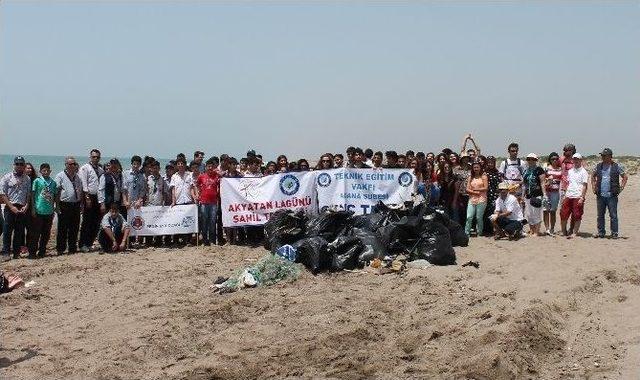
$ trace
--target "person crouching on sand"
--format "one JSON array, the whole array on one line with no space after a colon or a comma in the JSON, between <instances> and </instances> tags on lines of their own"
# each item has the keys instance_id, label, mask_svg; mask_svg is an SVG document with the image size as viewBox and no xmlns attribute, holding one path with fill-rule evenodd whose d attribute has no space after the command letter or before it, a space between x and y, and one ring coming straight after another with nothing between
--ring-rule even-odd
<instances>
[{"instance_id":1,"label":"person crouching on sand","mask_svg":"<svg viewBox=\"0 0 640 380\"><path fill-rule=\"evenodd\" d=\"M106 252L110 252L125 251L128 246L128 240L130 231L130 227L124 217L119 212L120 206L116 203L110 203L109 212L102 217L101 228L98 236L98 240L102 248L101 253Z\"/></svg>"},{"instance_id":2,"label":"person crouching on sand","mask_svg":"<svg viewBox=\"0 0 640 380\"><path fill-rule=\"evenodd\" d=\"M494 214L490 218L494 228L495 234L494 238L497 240L508 235L509 240L518 239L521 235L524 222L523 213L517 197L509 192L510 186L507 182L503 182L498 185L500 194L496 201Z\"/></svg>"}]
</instances>

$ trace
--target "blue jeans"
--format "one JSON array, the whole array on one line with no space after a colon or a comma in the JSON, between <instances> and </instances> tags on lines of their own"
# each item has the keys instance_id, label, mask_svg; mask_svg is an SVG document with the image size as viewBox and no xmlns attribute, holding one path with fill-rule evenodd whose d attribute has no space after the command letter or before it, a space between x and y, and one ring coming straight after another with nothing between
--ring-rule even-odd
<instances>
[{"instance_id":1,"label":"blue jeans","mask_svg":"<svg viewBox=\"0 0 640 380\"><path fill-rule=\"evenodd\" d=\"M216 244L216 221L218 206L217 204L200 204L199 209L202 222L200 226L200 232L203 239L204 244L211 243Z\"/></svg>"},{"instance_id":2,"label":"blue jeans","mask_svg":"<svg viewBox=\"0 0 640 380\"><path fill-rule=\"evenodd\" d=\"M599 196L597 198L597 222L598 234L603 235L605 234L605 213L608 208L610 218L610 228L612 233L617 234L618 232L618 221L617 210L618 196L605 197Z\"/></svg>"}]
</instances>

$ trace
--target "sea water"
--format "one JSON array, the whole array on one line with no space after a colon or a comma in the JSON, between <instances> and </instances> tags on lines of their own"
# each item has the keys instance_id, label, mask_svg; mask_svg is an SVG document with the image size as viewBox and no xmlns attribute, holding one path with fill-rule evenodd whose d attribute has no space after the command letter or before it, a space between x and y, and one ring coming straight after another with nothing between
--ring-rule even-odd
<instances>
[{"instance_id":1,"label":"sea water","mask_svg":"<svg viewBox=\"0 0 640 380\"><path fill-rule=\"evenodd\" d=\"M39 174L39 168L41 163L48 163L51 168L52 177L63 170L66 156L27 155L22 155L25 159L25 161L31 163L35 169L38 176ZM0 176L13 170L13 161L16 155L17 154L0 154ZM126 158L122 158L116 157L119 159L124 171L130 168L130 157ZM88 162L88 155L86 156L74 156L79 165L81 166ZM161 165L160 170L162 175L164 172L164 167L169 161L169 159L158 159ZM102 165L112 158L103 156L101 161Z\"/></svg>"}]
</instances>

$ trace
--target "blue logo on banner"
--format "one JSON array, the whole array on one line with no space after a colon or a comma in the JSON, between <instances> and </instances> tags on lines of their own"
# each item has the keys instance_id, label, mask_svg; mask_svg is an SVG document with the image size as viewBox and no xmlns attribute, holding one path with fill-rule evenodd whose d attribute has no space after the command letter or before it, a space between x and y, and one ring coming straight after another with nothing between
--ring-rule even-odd
<instances>
[{"instance_id":1,"label":"blue logo on banner","mask_svg":"<svg viewBox=\"0 0 640 380\"><path fill-rule=\"evenodd\" d=\"M413 181L413 179L412 175L408 172L404 172L400 174L398 178L398 182L401 186L406 187L407 187L411 185Z\"/></svg>"},{"instance_id":2,"label":"blue logo on banner","mask_svg":"<svg viewBox=\"0 0 640 380\"><path fill-rule=\"evenodd\" d=\"M281 178L279 186L282 193L289 196L295 194L299 190L300 184L298 178L291 174L287 174Z\"/></svg>"},{"instance_id":3,"label":"blue logo on banner","mask_svg":"<svg viewBox=\"0 0 640 380\"><path fill-rule=\"evenodd\" d=\"M325 173L320 173L322 174L318 175L317 181L318 185L322 187L326 187L330 185L331 183L331 177L329 174Z\"/></svg>"},{"instance_id":4,"label":"blue logo on banner","mask_svg":"<svg viewBox=\"0 0 640 380\"><path fill-rule=\"evenodd\" d=\"M195 223L195 218L191 216L185 216L182 221L181 224L183 227L187 228L193 226Z\"/></svg>"}]
</instances>

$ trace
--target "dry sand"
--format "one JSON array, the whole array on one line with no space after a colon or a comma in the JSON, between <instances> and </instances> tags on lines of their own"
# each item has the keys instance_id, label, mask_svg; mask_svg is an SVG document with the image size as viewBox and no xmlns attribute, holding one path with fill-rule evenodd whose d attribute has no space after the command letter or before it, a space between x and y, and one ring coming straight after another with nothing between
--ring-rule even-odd
<instances>
[{"instance_id":1,"label":"dry sand","mask_svg":"<svg viewBox=\"0 0 640 380\"><path fill-rule=\"evenodd\" d=\"M117 255L81 254L30 261L19 260L1 264L4 271L15 272L36 283L0 297L2 339L0 350L0 378L7 379L201 379L289 377L342 378L553 379L636 379L640 373L640 280L638 226L640 181L635 176L621 197L620 214L623 234L629 238L617 240L546 238L529 238L514 242L477 238L466 248L456 248L460 264L476 259L481 268L456 266L409 270L404 274L337 273L313 276L306 271L297 282L221 295L212 294L209 286L218 275L226 275L266 254L262 249L216 247L178 250L152 249ZM583 232L595 232L595 200L588 200Z\"/></svg>"}]
</instances>

